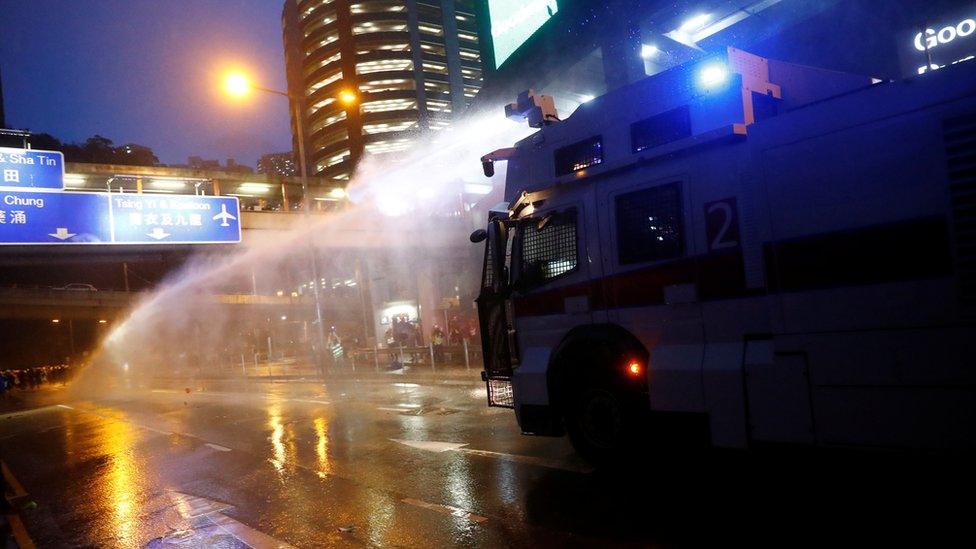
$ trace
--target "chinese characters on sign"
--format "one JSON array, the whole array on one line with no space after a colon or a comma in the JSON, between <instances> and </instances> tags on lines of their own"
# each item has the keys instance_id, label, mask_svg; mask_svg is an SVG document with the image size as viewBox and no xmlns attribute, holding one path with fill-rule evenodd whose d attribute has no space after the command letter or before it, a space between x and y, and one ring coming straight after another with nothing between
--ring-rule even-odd
<instances>
[{"instance_id":1,"label":"chinese characters on sign","mask_svg":"<svg viewBox=\"0 0 976 549\"><path fill-rule=\"evenodd\" d=\"M10 211L9 221L8 222L7 210L0 210L0 224L5 224L9 222L10 224L26 224L27 222L26 212L22 210L16 210Z\"/></svg>"},{"instance_id":2,"label":"chinese characters on sign","mask_svg":"<svg viewBox=\"0 0 976 549\"><path fill-rule=\"evenodd\" d=\"M134 225L141 225L152 226L156 225L167 226L202 226L202 216L199 214L177 214L175 217L171 214L164 214L160 215L151 213L145 215L137 212L131 212L129 215L129 224Z\"/></svg>"}]
</instances>

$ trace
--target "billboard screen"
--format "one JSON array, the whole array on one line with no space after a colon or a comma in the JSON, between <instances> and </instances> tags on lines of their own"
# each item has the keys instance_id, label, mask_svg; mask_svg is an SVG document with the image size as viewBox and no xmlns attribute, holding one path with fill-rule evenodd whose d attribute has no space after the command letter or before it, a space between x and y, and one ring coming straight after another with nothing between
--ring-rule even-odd
<instances>
[{"instance_id":1,"label":"billboard screen","mask_svg":"<svg viewBox=\"0 0 976 549\"><path fill-rule=\"evenodd\" d=\"M919 25L907 30L903 35L901 53L903 69L905 76L921 74L951 65L976 59L976 7L972 6L964 10L930 19L924 29Z\"/></svg>"},{"instance_id":2,"label":"billboard screen","mask_svg":"<svg viewBox=\"0 0 976 549\"><path fill-rule=\"evenodd\" d=\"M558 11L557 0L488 0L495 68L501 66L517 48Z\"/></svg>"}]
</instances>

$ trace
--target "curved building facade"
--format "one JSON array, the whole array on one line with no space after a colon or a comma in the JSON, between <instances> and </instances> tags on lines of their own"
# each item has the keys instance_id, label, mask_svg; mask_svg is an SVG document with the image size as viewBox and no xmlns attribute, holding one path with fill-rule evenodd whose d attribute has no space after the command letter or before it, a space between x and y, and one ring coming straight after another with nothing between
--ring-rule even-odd
<instances>
[{"instance_id":1,"label":"curved building facade","mask_svg":"<svg viewBox=\"0 0 976 549\"><path fill-rule=\"evenodd\" d=\"M474 0L285 0L282 19L289 93L300 99L308 172L336 179L347 179L362 155L388 153L406 148L412 138L422 132L442 129L469 104L480 88L483 77Z\"/></svg>"}]
</instances>

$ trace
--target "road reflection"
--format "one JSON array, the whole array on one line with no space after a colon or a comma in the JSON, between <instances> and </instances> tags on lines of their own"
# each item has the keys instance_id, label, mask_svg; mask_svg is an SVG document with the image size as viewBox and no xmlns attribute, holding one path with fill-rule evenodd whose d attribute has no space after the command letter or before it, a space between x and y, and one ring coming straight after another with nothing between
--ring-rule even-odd
<instances>
[{"instance_id":1,"label":"road reflection","mask_svg":"<svg viewBox=\"0 0 976 549\"><path fill-rule=\"evenodd\" d=\"M136 501L137 489L134 485L137 480L136 466L131 453L138 437L137 429L123 416L119 418L106 418L93 433L92 443L98 455L105 456L107 462L105 470L99 482L92 486L93 500L108 509L113 520L103 522L105 526L114 530L114 539L118 541L119 546L132 546L138 543L135 530L137 526ZM67 442L71 445L76 439L73 435ZM69 446L69 451L76 451Z\"/></svg>"},{"instance_id":2,"label":"road reflection","mask_svg":"<svg viewBox=\"0 0 976 549\"><path fill-rule=\"evenodd\" d=\"M317 473L322 479L333 472L329 457L329 447L328 424L326 418L321 416L313 420L316 437Z\"/></svg>"},{"instance_id":3,"label":"road reflection","mask_svg":"<svg viewBox=\"0 0 976 549\"><path fill-rule=\"evenodd\" d=\"M283 472L286 461L286 449L283 442L283 438L285 433L285 427L282 422L281 407L280 403L271 403L268 408L268 413L269 417L268 424L272 431L270 436L270 440L272 447L272 455L270 461L279 473Z\"/></svg>"}]
</instances>

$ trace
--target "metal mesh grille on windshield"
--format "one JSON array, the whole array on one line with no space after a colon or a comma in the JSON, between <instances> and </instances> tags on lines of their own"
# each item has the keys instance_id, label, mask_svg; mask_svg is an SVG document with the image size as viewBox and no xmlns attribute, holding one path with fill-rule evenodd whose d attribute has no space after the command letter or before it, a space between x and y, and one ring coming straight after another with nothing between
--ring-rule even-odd
<instances>
[{"instance_id":1,"label":"metal mesh grille on windshield","mask_svg":"<svg viewBox=\"0 0 976 549\"><path fill-rule=\"evenodd\" d=\"M577 243L575 217L575 212L561 215L564 219L551 221L540 230L533 226L526 227L523 243L523 270L535 272L541 280L549 280L574 270L577 265Z\"/></svg>"},{"instance_id":2,"label":"metal mesh grille on windshield","mask_svg":"<svg viewBox=\"0 0 976 549\"><path fill-rule=\"evenodd\" d=\"M489 406L509 408L514 408L514 401L512 383L510 379L487 379Z\"/></svg>"}]
</instances>

